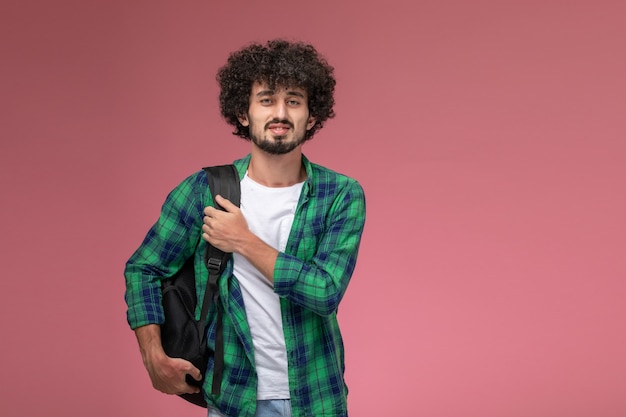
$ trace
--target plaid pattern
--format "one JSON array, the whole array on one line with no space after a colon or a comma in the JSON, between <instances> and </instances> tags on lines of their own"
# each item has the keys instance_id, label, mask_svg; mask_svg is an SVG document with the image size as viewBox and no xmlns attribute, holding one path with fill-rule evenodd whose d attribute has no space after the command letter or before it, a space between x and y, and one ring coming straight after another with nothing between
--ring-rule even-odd
<instances>
[{"instance_id":1,"label":"plaid pattern","mask_svg":"<svg viewBox=\"0 0 626 417\"><path fill-rule=\"evenodd\" d=\"M279 254L275 267L274 290L280 297L289 369L289 378L293 416L338 417L347 415L347 388L344 382L344 364L343 345L337 319L337 308L345 292L354 269L365 219L365 200L362 188L355 180L312 163L302 157L308 178L303 187L286 249ZM196 273L207 276L202 260L206 243L201 239L202 209L212 203L205 171L200 171L187 178L168 195L158 220L148 233L142 244L127 262L125 272L127 288L125 297L128 305L127 317L131 328L163 321L160 288L160 279L174 275L189 256L195 256ZM253 416L256 405L256 375L254 367L254 351L240 287L230 261L220 280L221 303L209 312L208 343L213 349L215 333L215 308L224 309L225 368L221 396L210 396L213 363L210 359L206 374L205 393L207 400L227 416ZM242 179L246 171L250 155L234 163ZM202 299L207 281L199 280L197 287L198 298Z\"/></svg>"}]
</instances>

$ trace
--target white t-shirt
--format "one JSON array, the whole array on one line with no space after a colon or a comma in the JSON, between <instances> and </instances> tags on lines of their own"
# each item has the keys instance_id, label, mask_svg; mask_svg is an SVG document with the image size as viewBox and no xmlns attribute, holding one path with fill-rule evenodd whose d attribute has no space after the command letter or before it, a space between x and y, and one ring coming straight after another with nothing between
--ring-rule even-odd
<instances>
[{"instance_id":1,"label":"white t-shirt","mask_svg":"<svg viewBox=\"0 0 626 417\"><path fill-rule=\"evenodd\" d=\"M253 341L255 356L255 364L258 376L257 400L290 399L286 352L279 296L274 292L272 283L267 279L241 255L234 254L234 274L240 284ZM267 187L253 181L246 174L241 181L241 210L251 231L266 243L279 251L283 251L286 246L303 183L299 183L288 187Z\"/></svg>"}]
</instances>

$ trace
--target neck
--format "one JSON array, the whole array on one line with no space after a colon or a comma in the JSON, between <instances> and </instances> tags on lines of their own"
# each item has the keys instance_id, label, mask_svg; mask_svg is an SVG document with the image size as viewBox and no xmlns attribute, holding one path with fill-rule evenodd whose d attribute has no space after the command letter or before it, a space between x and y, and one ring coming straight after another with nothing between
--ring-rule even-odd
<instances>
[{"instance_id":1,"label":"neck","mask_svg":"<svg viewBox=\"0 0 626 417\"><path fill-rule=\"evenodd\" d=\"M302 163L302 153L300 147L287 154L279 155L272 155L262 151L253 146L250 163L248 169L248 176L256 182L269 187L287 187L301 182L306 179L306 172Z\"/></svg>"}]
</instances>

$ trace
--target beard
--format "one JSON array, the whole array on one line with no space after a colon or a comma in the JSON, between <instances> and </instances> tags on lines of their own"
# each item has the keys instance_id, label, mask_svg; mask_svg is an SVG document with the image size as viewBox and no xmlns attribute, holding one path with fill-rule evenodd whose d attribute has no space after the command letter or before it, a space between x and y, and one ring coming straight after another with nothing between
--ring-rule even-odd
<instances>
[{"instance_id":1,"label":"beard","mask_svg":"<svg viewBox=\"0 0 626 417\"><path fill-rule=\"evenodd\" d=\"M281 155L286 154L292 151L302 144L306 139L306 132L295 132L294 129L293 124L287 121L273 120L265 124L263 132L268 132L265 134L261 133L260 135L256 134L251 124L249 130L251 140L257 147L263 151L273 155ZM269 125L273 123L279 123L288 124L291 128L291 133L294 135L292 140L287 139L288 135L274 136L272 134L273 139L268 139L267 135L272 135L269 132Z\"/></svg>"}]
</instances>

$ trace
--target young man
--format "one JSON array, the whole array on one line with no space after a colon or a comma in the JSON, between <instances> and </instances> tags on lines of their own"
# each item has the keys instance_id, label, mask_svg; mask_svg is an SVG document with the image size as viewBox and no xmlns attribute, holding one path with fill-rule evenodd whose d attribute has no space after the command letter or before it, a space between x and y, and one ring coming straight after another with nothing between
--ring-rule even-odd
<instances>
[{"instance_id":1,"label":"young man","mask_svg":"<svg viewBox=\"0 0 626 417\"><path fill-rule=\"evenodd\" d=\"M212 207L205 172L199 171L186 179L171 192L163 206L161 216L126 265L128 320L137 337L143 360L155 388L169 394L191 393L200 390L184 382L186 373L198 380L206 373L203 391L209 405L209 416L299 416L332 417L347 416L347 388L344 381L344 357L342 340L337 321L337 311L354 269L365 219L365 201L362 188L355 180L310 162L302 153L302 145L333 116L334 86L333 68L308 44L275 40L262 45L254 44L233 53L218 74L221 112L227 122L235 127L234 134L250 141L251 154L234 162L241 179L241 203L240 208L218 195L214 200L226 210L219 211ZM161 280L175 274L190 256L195 256L196 271L206 271L201 258L207 242L233 255L220 279L220 301L218 307L223 313L224 369L220 395L211 395L214 362L209 361L208 369L198 369L185 359L167 357L161 346L159 324L163 322L160 287ZM215 348L215 317L210 315L208 330L208 345Z\"/></svg>"}]
</instances>

